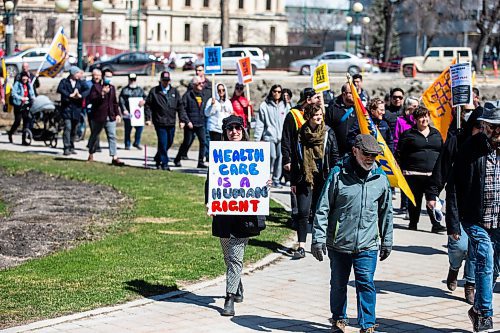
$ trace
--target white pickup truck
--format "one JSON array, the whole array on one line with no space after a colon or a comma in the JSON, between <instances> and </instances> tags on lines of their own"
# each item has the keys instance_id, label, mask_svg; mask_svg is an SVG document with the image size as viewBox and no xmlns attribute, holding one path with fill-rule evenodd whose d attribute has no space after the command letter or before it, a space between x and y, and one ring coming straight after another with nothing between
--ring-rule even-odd
<instances>
[{"instance_id":1,"label":"white pickup truck","mask_svg":"<svg viewBox=\"0 0 500 333\"><path fill-rule=\"evenodd\" d=\"M467 47L429 47L424 56L406 57L402 59L401 64L402 72L405 77L409 77L413 76L413 68L415 65L416 72L429 73L440 73L450 65L453 59L458 57L460 54L460 62L465 62L472 61L473 57L471 48Z\"/></svg>"}]
</instances>

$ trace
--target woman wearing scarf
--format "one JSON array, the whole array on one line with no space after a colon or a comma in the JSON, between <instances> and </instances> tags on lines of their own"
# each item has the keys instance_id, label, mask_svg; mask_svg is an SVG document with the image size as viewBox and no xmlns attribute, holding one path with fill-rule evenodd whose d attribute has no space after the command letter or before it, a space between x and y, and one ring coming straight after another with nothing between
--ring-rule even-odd
<instances>
[{"instance_id":1,"label":"woman wearing scarf","mask_svg":"<svg viewBox=\"0 0 500 333\"><path fill-rule=\"evenodd\" d=\"M298 210L297 223L298 247L294 254L295 258L305 258L305 253L304 247L307 235L307 225L312 207L314 209L330 170L339 159L337 143L334 131L324 124L323 110L318 106L314 105L307 105L304 110L304 118L306 122L300 130L297 151L292 153L292 158L291 190L297 195Z\"/></svg>"}]
</instances>

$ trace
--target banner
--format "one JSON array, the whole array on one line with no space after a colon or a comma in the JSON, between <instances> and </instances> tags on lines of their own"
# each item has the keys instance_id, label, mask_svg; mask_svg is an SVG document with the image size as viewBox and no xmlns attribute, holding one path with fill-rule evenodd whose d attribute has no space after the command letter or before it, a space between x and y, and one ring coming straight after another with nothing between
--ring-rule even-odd
<instances>
[{"instance_id":1,"label":"banner","mask_svg":"<svg viewBox=\"0 0 500 333\"><path fill-rule=\"evenodd\" d=\"M204 62L205 74L220 74L223 72L222 65L222 57L221 55L222 51L222 47L218 46L219 47L204 47Z\"/></svg>"},{"instance_id":2,"label":"banner","mask_svg":"<svg viewBox=\"0 0 500 333\"><path fill-rule=\"evenodd\" d=\"M210 141L209 151L208 213L216 215L269 215L269 191L267 184L270 177L270 144L266 142L232 141Z\"/></svg>"},{"instance_id":3,"label":"banner","mask_svg":"<svg viewBox=\"0 0 500 333\"><path fill-rule=\"evenodd\" d=\"M328 65L325 63L316 67L316 68L313 73L313 82L312 84L313 88L316 92L320 92L325 91L330 89L329 77L328 72Z\"/></svg>"},{"instance_id":4,"label":"banner","mask_svg":"<svg viewBox=\"0 0 500 333\"><path fill-rule=\"evenodd\" d=\"M471 65L470 61L465 63L461 63L450 66L451 87L452 95L452 107L472 104L472 74Z\"/></svg>"},{"instance_id":5,"label":"banner","mask_svg":"<svg viewBox=\"0 0 500 333\"><path fill-rule=\"evenodd\" d=\"M128 100L129 104L130 116L131 126L144 126L145 122L144 107L139 107L139 102L143 100L143 98L139 97L130 97Z\"/></svg>"},{"instance_id":6,"label":"banner","mask_svg":"<svg viewBox=\"0 0 500 333\"><path fill-rule=\"evenodd\" d=\"M405 179L393 155L378 129L373 122L367 111L363 105L355 87L351 80L349 80L350 86L354 101L354 105L361 134L369 134L375 137L379 145L382 149L382 154L377 155L377 160L381 165L389 180L391 186L400 188L415 206L415 201L414 196Z\"/></svg>"},{"instance_id":7,"label":"banner","mask_svg":"<svg viewBox=\"0 0 500 333\"><path fill-rule=\"evenodd\" d=\"M253 81L253 76L250 57L244 57L240 59L239 58L237 66L238 80L239 84L245 84L252 83Z\"/></svg>"},{"instance_id":8,"label":"banner","mask_svg":"<svg viewBox=\"0 0 500 333\"><path fill-rule=\"evenodd\" d=\"M439 131L444 141L446 140L448 129L453 119L452 112L452 103L450 75L449 67L447 67L427 90L423 93L422 100L425 105L429 110L431 118L435 128ZM457 61L454 58L452 65Z\"/></svg>"},{"instance_id":9,"label":"banner","mask_svg":"<svg viewBox=\"0 0 500 333\"><path fill-rule=\"evenodd\" d=\"M67 58L68 52L68 40L64 32L63 27L60 27L54 38L44 61L40 66L38 70L39 75L43 76L54 77L63 69ZM50 66L42 70L43 66L46 61Z\"/></svg>"}]
</instances>

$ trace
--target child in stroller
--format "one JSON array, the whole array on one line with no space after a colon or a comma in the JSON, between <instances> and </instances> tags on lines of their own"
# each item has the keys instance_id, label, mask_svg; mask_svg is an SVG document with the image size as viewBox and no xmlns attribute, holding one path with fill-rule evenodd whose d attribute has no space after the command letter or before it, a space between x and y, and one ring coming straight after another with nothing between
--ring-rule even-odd
<instances>
[{"instance_id":1,"label":"child in stroller","mask_svg":"<svg viewBox=\"0 0 500 333\"><path fill-rule=\"evenodd\" d=\"M53 102L45 95L39 95L34 99L30 109L30 114L32 122L32 126L31 129L26 129L26 142L29 146L33 141L43 141L45 145L54 148L57 146L57 138L61 128L60 121L60 116Z\"/></svg>"}]
</instances>

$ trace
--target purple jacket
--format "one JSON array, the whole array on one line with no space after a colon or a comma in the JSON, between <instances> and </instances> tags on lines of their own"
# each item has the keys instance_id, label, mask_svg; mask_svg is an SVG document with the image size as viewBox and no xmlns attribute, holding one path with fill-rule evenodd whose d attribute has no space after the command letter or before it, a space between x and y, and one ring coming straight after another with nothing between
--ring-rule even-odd
<instances>
[{"instance_id":1,"label":"purple jacket","mask_svg":"<svg viewBox=\"0 0 500 333\"><path fill-rule=\"evenodd\" d=\"M402 134L402 133L411 128L415 125L415 121L412 114L408 118L404 116L399 116L396 121L395 129L393 137L394 145L394 149L396 150L399 139Z\"/></svg>"}]
</instances>

